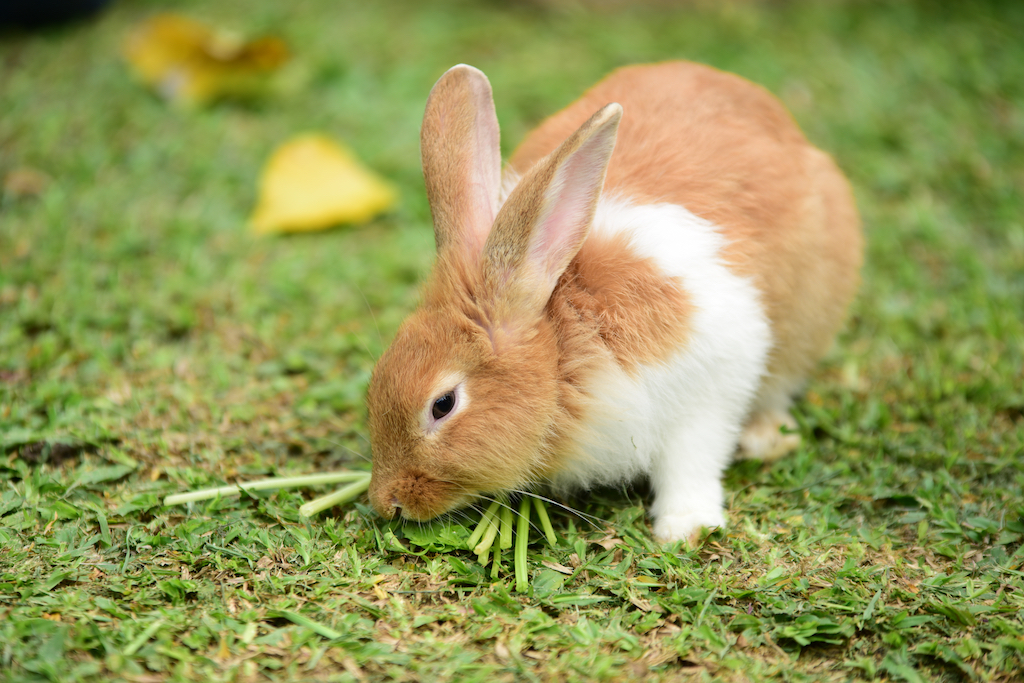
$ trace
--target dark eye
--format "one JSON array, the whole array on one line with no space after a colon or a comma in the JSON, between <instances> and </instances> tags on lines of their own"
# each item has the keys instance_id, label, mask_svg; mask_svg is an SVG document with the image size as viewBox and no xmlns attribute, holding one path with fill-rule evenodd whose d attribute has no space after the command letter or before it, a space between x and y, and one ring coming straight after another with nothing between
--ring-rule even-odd
<instances>
[{"instance_id":1,"label":"dark eye","mask_svg":"<svg viewBox=\"0 0 1024 683\"><path fill-rule=\"evenodd\" d=\"M455 395L452 390L434 401L431 412L434 419L441 419L450 413L453 409L455 405Z\"/></svg>"}]
</instances>

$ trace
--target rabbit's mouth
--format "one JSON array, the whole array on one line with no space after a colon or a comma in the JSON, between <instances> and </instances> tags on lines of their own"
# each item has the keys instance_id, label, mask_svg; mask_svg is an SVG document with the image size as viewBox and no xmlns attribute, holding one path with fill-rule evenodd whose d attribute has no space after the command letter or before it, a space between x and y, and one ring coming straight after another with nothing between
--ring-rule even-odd
<instances>
[{"instance_id":1,"label":"rabbit's mouth","mask_svg":"<svg viewBox=\"0 0 1024 683\"><path fill-rule=\"evenodd\" d=\"M370 496L371 503L377 512L386 519L392 519L397 516L414 521L427 521L466 504L476 496L462 486L450 481L440 480L418 471L401 472L397 477L383 478L375 473L371 481Z\"/></svg>"}]
</instances>

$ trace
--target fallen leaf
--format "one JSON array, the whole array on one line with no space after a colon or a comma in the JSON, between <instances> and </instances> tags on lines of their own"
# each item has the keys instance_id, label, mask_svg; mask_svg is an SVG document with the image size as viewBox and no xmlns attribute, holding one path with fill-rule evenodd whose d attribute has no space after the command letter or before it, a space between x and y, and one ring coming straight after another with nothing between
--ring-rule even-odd
<instances>
[{"instance_id":1,"label":"fallen leaf","mask_svg":"<svg viewBox=\"0 0 1024 683\"><path fill-rule=\"evenodd\" d=\"M645 599L630 595L628 599L637 608L644 612L652 612L661 613L665 611L660 605L656 605Z\"/></svg>"},{"instance_id":2,"label":"fallen leaf","mask_svg":"<svg viewBox=\"0 0 1024 683\"><path fill-rule=\"evenodd\" d=\"M563 574L570 575L573 573L573 569L564 565L550 561L542 560L543 566L547 567L555 571Z\"/></svg>"},{"instance_id":3,"label":"fallen leaf","mask_svg":"<svg viewBox=\"0 0 1024 683\"><path fill-rule=\"evenodd\" d=\"M321 135L307 134L296 137L280 146L269 159L261 176L258 202L250 221L253 231L260 233L319 230L343 223L362 223L394 206L397 196L392 186L372 171L361 165L350 150Z\"/></svg>"},{"instance_id":4,"label":"fallen leaf","mask_svg":"<svg viewBox=\"0 0 1024 683\"><path fill-rule=\"evenodd\" d=\"M212 27L188 17L169 13L155 15L135 28L126 40L123 51L125 57L139 78L173 103L185 106L201 105L221 97L243 97L257 94L266 86L269 76L289 58L288 48L280 38L270 36L246 41L236 34Z\"/></svg>"},{"instance_id":5,"label":"fallen leaf","mask_svg":"<svg viewBox=\"0 0 1024 683\"><path fill-rule=\"evenodd\" d=\"M616 537L614 531L610 529L606 529L606 535L600 540L591 541L591 542L599 545L606 550L610 550L616 546L625 543L621 538Z\"/></svg>"}]
</instances>

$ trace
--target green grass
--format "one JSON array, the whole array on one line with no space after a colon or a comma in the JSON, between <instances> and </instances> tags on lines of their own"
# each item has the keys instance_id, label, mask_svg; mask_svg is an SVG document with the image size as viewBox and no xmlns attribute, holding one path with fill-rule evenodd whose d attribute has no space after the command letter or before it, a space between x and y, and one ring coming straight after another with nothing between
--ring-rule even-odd
<instances>
[{"instance_id":1,"label":"green grass","mask_svg":"<svg viewBox=\"0 0 1024 683\"><path fill-rule=\"evenodd\" d=\"M252 34L276 30L298 55L283 93L260 102L181 113L134 84L116 53L127 28L166 3L121 1L95 23L0 39L0 176L29 167L50 178L39 196L0 198L0 680L483 680L1016 681L1024 675L1024 46L1024 6L1019 3L855 2L730 3L589 13L566 6L473 2L286 3L226 1L175 3L181 11ZM780 95L815 143L833 153L854 183L869 239L864 284L846 332L797 407L805 446L774 466L739 463L727 475L730 526L693 551L655 546L643 508L643 490L604 492L567 502L602 519L596 526L555 511L556 548L535 531L529 549L531 593L517 594L509 553L498 580L459 544L462 526L438 532L382 522L362 503L300 522L298 506L324 491L261 493L170 508L160 504L166 494L266 476L368 466L363 393L374 359L417 299L417 284L431 266L433 240L418 167L418 124L427 92L442 70L461 60L483 68L493 81L507 154L528 129L617 64L687 57L742 74ZM285 137L309 129L335 134L401 188L398 211L370 225L299 237L255 239L244 228L262 161Z\"/></svg>"}]
</instances>

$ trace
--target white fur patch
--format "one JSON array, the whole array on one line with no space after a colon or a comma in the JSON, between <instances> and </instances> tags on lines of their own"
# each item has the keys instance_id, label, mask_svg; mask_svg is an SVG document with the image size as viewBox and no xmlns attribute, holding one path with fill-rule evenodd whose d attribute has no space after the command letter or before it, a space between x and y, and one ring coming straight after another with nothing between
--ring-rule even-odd
<instances>
[{"instance_id":1,"label":"white fur patch","mask_svg":"<svg viewBox=\"0 0 1024 683\"><path fill-rule=\"evenodd\" d=\"M649 475L656 496L650 512L655 518L655 535L662 541L683 539L702 527L724 525L721 477L733 454L742 425L765 370L772 334L756 288L750 281L731 272L719 256L726 241L713 224L674 204L634 205L620 200L601 198L591 234L625 233L638 254L654 259L666 276L678 279L695 307L687 339L679 339L680 351L667 362L643 366L638 373L628 374L614 362L587 387L594 401L578 458L555 483L556 487L573 488L614 484Z\"/></svg>"}]
</instances>

